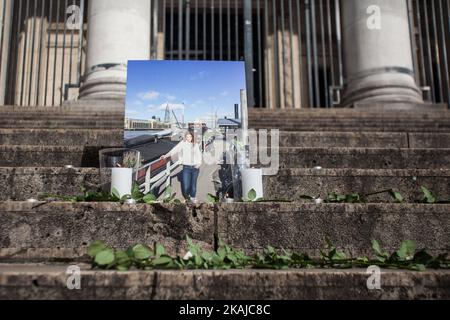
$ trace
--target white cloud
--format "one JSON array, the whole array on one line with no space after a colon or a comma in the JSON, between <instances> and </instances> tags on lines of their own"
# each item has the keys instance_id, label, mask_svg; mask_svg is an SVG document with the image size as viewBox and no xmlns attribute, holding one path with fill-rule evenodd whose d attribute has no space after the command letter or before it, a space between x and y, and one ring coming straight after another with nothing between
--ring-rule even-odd
<instances>
[{"instance_id":1,"label":"white cloud","mask_svg":"<svg viewBox=\"0 0 450 320\"><path fill-rule=\"evenodd\" d=\"M191 76L190 79L191 81L195 81L204 79L208 74L208 72L206 71L201 71Z\"/></svg>"},{"instance_id":2,"label":"white cloud","mask_svg":"<svg viewBox=\"0 0 450 320\"><path fill-rule=\"evenodd\" d=\"M160 93L155 91L150 91L146 92L143 92L138 94L138 97L142 100L155 100L159 98L160 97Z\"/></svg>"},{"instance_id":3,"label":"white cloud","mask_svg":"<svg viewBox=\"0 0 450 320\"><path fill-rule=\"evenodd\" d=\"M184 104L169 104L170 109L173 110L184 110L186 108ZM163 105L163 111L166 107L166 105Z\"/></svg>"},{"instance_id":4,"label":"white cloud","mask_svg":"<svg viewBox=\"0 0 450 320\"><path fill-rule=\"evenodd\" d=\"M225 91L219 94L222 96L227 96L229 94L228 91Z\"/></svg>"},{"instance_id":5,"label":"white cloud","mask_svg":"<svg viewBox=\"0 0 450 320\"><path fill-rule=\"evenodd\" d=\"M171 101L176 100L176 97L172 95L168 94L165 95L165 96L167 100Z\"/></svg>"},{"instance_id":6,"label":"white cloud","mask_svg":"<svg viewBox=\"0 0 450 320\"><path fill-rule=\"evenodd\" d=\"M167 105L169 105L169 109L172 110L182 110L186 109L186 106L183 104L176 104L168 103L170 104L165 103L158 106L152 105L150 105L147 107L149 111L164 110L166 110Z\"/></svg>"},{"instance_id":7,"label":"white cloud","mask_svg":"<svg viewBox=\"0 0 450 320\"><path fill-rule=\"evenodd\" d=\"M138 111L134 110L128 110L127 108L126 113L128 115L134 115L138 114Z\"/></svg>"}]
</instances>

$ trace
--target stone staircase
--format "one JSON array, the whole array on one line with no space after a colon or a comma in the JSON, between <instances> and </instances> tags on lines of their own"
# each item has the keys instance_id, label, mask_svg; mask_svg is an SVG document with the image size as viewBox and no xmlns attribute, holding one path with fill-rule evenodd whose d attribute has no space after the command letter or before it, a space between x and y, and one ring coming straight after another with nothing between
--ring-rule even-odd
<instances>
[{"instance_id":1,"label":"stone staircase","mask_svg":"<svg viewBox=\"0 0 450 320\"><path fill-rule=\"evenodd\" d=\"M260 251L267 245L299 251L318 257L326 236L340 249L353 256L370 255L370 241L377 238L388 252L395 250L402 241L409 239L434 254L450 251L450 205L425 205L412 203L421 196L420 187L425 186L444 199L450 199L450 120L450 112L437 108L408 112L403 110L391 111L382 108L366 109L310 110L288 111L252 110L249 114L251 129L280 129L280 171L278 175L265 177L265 194L268 199L290 199L293 203L205 204L196 206L166 205L155 206L100 203L33 203L25 201L44 193L78 194L82 185L93 186L98 185L98 149L122 145L123 107L106 102L92 110L92 103L86 102L60 108L26 108L0 107L0 232L0 298L20 297L25 298L240 298L251 299L268 298L311 299L326 298L375 299L450 298L450 271L409 272L386 271L386 286L380 291L367 291L365 270L326 271L318 270L215 272L210 271L182 272L82 272L89 279L86 289L78 293L71 292L65 288L64 267L71 263L87 263L86 248L91 241L101 239L113 246L124 247L140 242L150 244L161 242L172 253L184 254L186 233L205 248L214 248L218 239L250 253ZM399 192L411 203L397 204L387 195L372 196L368 204L317 204L300 202L301 195L326 197L329 192L366 194L392 188ZM236 287L247 287L236 296ZM118 290L107 290L111 285Z\"/></svg>"}]
</instances>

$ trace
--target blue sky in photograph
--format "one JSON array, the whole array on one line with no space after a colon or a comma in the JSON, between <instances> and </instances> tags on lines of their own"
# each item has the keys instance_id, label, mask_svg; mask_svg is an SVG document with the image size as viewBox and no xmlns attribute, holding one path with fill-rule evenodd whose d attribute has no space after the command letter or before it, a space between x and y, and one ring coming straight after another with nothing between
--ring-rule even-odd
<instances>
[{"instance_id":1,"label":"blue sky in photograph","mask_svg":"<svg viewBox=\"0 0 450 320\"><path fill-rule=\"evenodd\" d=\"M128 61L127 93L126 98L126 117L134 119L150 119L154 116L163 121L167 104L175 112L180 122L184 115L185 122L200 121L210 118L217 112L219 119L225 116L234 117L234 103L240 104L240 90L245 88L245 67L243 62L192 61Z\"/></svg>"}]
</instances>

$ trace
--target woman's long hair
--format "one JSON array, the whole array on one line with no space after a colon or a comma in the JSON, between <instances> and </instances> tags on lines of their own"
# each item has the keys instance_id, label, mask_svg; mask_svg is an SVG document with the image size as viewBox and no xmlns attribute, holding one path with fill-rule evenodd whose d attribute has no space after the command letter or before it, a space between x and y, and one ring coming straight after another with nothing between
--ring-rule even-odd
<instances>
[{"instance_id":1,"label":"woman's long hair","mask_svg":"<svg viewBox=\"0 0 450 320\"><path fill-rule=\"evenodd\" d=\"M187 143L187 137L190 136L191 136L192 140L191 143L194 144L196 143L195 135L190 131L187 131L185 135L185 140Z\"/></svg>"}]
</instances>

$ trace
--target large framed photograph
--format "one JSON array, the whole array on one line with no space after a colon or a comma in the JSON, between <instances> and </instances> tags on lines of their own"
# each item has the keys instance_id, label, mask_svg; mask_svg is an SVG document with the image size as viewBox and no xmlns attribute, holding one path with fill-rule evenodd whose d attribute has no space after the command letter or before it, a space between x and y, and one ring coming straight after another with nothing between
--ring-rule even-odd
<instances>
[{"instance_id":1,"label":"large framed photograph","mask_svg":"<svg viewBox=\"0 0 450 320\"><path fill-rule=\"evenodd\" d=\"M211 199L233 199L239 176L234 174L233 168L237 137L231 138L239 132L243 125L242 119L246 111L246 87L244 62L190 61L129 61L124 132L125 148L140 151L140 164L135 171L135 180L139 187L145 194L152 193L158 199L170 197L189 202L205 202Z\"/></svg>"}]
</instances>

